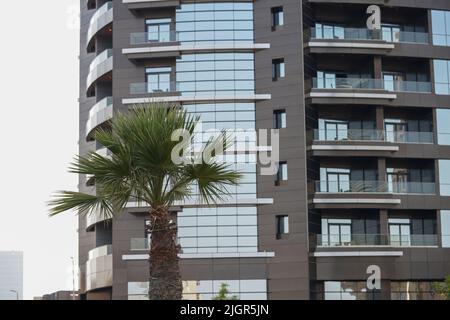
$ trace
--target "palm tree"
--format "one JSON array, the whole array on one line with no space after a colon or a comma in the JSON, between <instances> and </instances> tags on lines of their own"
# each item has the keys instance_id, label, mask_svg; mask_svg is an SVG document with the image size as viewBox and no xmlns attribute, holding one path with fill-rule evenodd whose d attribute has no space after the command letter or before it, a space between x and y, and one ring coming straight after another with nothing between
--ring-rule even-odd
<instances>
[{"instance_id":1,"label":"palm tree","mask_svg":"<svg viewBox=\"0 0 450 320\"><path fill-rule=\"evenodd\" d=\"M197 194L198 201L206 205L210 205L224 200L228 195L227 187L238 184L240 174L228 168L226 164L214 160L219 153L211 152L213 161L206 161L197 153L193 157L185 151L178 153L184 161L172 161L172 151L180 142L171 140L174 130L183 129L192 137L199 118L191 116L179 108L156 103L137 106L128 114L118 114L111 122L110 129L98 129L95 133L95 140L108 149L111 154L107 158L92 151L84 156L77 156L69 169L73 173L92 176L95 182L96 195L67 191L58 191L50 202L50 217L72 209L82 214L91 214L96 210L106 218L112 218L123 211L128 202L132 201L150 207L149 214L150 221L151 241L149 252L149 300L180 300L182 296L182 285L179 264L176 224L171 221L170 207ZM227 147L230 140L222 133L207 142L205 148L212 151L219 145Z\"/></svg>"}]
</instances>

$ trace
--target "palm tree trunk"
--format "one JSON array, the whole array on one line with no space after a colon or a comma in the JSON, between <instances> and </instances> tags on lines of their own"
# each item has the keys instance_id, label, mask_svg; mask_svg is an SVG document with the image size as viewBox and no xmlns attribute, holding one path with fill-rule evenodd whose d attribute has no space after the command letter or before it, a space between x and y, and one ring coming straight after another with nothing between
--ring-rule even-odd
<instances>
[{"instance_id":1,"label":"palm tree trunk","mask_svg":"<svg viewBox=\"0 0 450 320\"><path fill-rule=\"evenodd\" d=\"M149 286L149 300L181 300L182 296L182 283L180 271L178 252L180 252L180 248L177 243L176 237L177 237L176 225L171 222L169 211L167 207L156 207L150 211L151 242L149 256L149 269L150 273Z\"/></svg>"}]
</instances>

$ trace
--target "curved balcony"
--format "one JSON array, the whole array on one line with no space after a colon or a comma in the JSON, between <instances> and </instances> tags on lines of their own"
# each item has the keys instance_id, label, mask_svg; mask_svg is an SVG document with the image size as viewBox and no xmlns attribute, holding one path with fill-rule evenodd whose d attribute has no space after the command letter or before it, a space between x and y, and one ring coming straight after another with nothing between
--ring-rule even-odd
<instances>
[{"instance_id":1,"label":"curved balcony","mask_svg":"<svg viewBox=\"0 0 450 320\"><path fill-rule=\"evenodd\" d=\"M107 2L96 11L91 18L88 29L87 34L87 48L91 45L96 35L107 26L112 23L113 19L113 1Z\"/></svg>"},{"instance_id":2,"label":"curved balcony","mask_svg":"<svg viewBox=\"0 0 450 320\"><path fill-rule=\"evenodd\" d=\"M87 91L90 91L91 87L99 80L104 77L110 72L112 71L113 67L113 49L107 49L99 54L91 63L89 68L89 72L87 77L86 84Z\"/></svg>"},{"instance_id":3,"label":"curved balcony","mask_svg":"<svg viewBox=\"0 0 450 320\"><path fill-rule=\"evenodd\" d=\"M93 140L93 134L96 128L112 119L113 115L113 97L106 97L100 101L92 107L89 113L89 118L86 124L86 140L91 141Z\"/></svg>"},{"instance_id":4,"label":"curved balcony","mask_svg":"<svg viewBox=\"0 0 450 320\"><path fill-rule=\"evenodd\" d=\"M94 226L99 223L107 221L113 219L110 217L108 217L102 214L97 210L86 216L86 231L92 231Z\"/></svg>"},{"instance_id":5,"label":"curved balcony","mask_svg":"<svg viewBox=\"0 0 450 320\"><path fill-rule=\"evenodd\" d=\"M108 245L100 247L94 249L89 252L89 259L86 263L86 290L90 291L103 288L112 286L113 272L112 245Z\"/></svg>"},{"instance_id":6,"label":"curved balcony","mask_svg":"<svg viewBox=\"0 0 450 320\"><path fill-rule=\"evenodd\" d=\"M152 9L163 8L176 7L180 6L181 1L179 0L122 0L123 4L127 5L130 10Z\"/></svg>"}]
</instances>

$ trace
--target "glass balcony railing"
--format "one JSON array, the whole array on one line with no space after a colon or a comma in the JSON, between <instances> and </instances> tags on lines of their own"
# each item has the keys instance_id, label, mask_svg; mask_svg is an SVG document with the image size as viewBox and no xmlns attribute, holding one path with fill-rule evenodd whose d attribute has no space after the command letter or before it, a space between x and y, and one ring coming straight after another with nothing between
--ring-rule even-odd
<instances>
[{"instance_id":1,"label":"glass balcony railing","mask_svg":"<svg viewBox=\"0 0 450 320\"><path fill-rule=\"evenodd\" d=\"M89 117L92 118L96 116L101 112L111 106L112 106L113 102L113 97L105 97L104 99L100 100L97 104L93 106L89 112Z\"/></svg>"},{"instance_id":2,"label":"glass balcony railing","mask_svg":"<svg viewBox=\"0 0 450 320\"><path fill-rule=\"evenodd\" d=\"M436 184L433 182L398 182L376 181L357 181L342 180L338 181L315 181L315 192L322 193L382 193L405 194L436 194Z\"/></svg>"},{"instance_id":3,"label":"glass balcony railing","mask_svg":"<svg viewBox=\"0 0 450 320\"><path fill-rule=\"evenodd\" d=\"M314 140L317 141L383 141L397 143L434 143L434 132L422 132L390 131L386 131L371 129L336 129L314 129Z\"/></svg>"},{"instance_id":4,"label":"glass balcony railing","mask_svg":"<svg viewBox=\"0 0 450 320\"><path fill-rule=\"evenodd\" d=\"M333 78L313 78L313 88L318 89L375 89L384 90L384 84L381 79L361 78L337 78L331 77Z\"/></svg>"},{"instance_id":5,"label":"glass balcony railing","mask_svg":"<svg viewBox=\"0 0 450 320\"><path fill-rule=\"evenodd\" d=\"M113 56L113 50L111 49L106 49L101 53L96 56L91 63L89 67L89 71L92 71L102 63L108 59L109 58Z\"/></svg>"},{"instance_id":6,"label":"glass balcony railing","mask_svg":"<svg viewBox=\"0 0 450 320\"><path fill-rule=\"evenodd\" d=\"M436 184L432 182L402 182L388 182L388 192L396 194L436 194Z\"/></svg>"},{"instance_id":7,"label":"glass balcony railing","mask_svg":"<svg viewBox=\"0 0 450 320\"><path fill-rule=\"evenodd\" d=\"M315 129L314 132L314 140L319 141L362 141L385 141L384 132L380 130L364 129L347 129L337 130L329 129L331 130L323 129Z\"/></svg>"},{"instance_id":8,"label":"glass balcony railing","mask_svg":"<svg viewBox=\"0 0 450 320\"><path fill-rule=\"evenodd\" d=\"M363 234L321 234L316 236L316 245L322 247L335 247L368 246L385 246L402 247L425 246L438 246L438 234L422 234L400 235Z\"/></svg>"},{"instance_id":9,"label":"glass balcony railing","mask_svg":"<svg viewBox=\"0 0 450 320\"><path fill-rule=\"evenodd\" d=\"M88 254L89 260L97 259L96 258L112 254L112 245L103 245L105 246L98 247L90 251L89 252Z\"/></svg>"},{"instance_id":10,"label":"glass balcony railing","mask_svg":"<svg viewBox=\"0 0 450 320\"><path fill-rule=\"evenodd\" d=\"M170 42L177 42L179 37L177 31L162 31L160 32L150 32L132 33L130 36L130 44L132 45L153 44L157 45L158 44Z\"/></svg>"},{"instance_id":11,"label":"glass balcony railing","mask_svg":"<svg viewBox=\"0 0 450 320\"><path fill-rule=\"evenodd\" d=\"M432 86L431 82L408 81L395 81L384 79L384 89L388 91L403 92L414 92L431 93L432 91Z\"/></svg>"},{"instance_id":12,"label":"glass balcony railing","mask_svg":"<svg viewBox=\"0 0 450 320\"><path fill-rule=\"evenodd\" d=\"M390 30L382 30L376 31L365 28L349 28L333 26L335 27L331 27L315 28L311 28L311 34L310 32L311 39L320 39L343 40L383 40L389 42L412 43L429 44L429 34L421 32L413 32Z\"/></svg>"},{"instance_id":13,"label":"glass balcony railing","mask_svg":"<svg viewBox=\"0 0 450 320\"><path fill-rule=\"evenodd\" d=\"M150 247L150 239L148 238L131 238L130 243L130 250L133 251L148 251Z\"/></svg>"},{"instance_id":14,"label":"glass balcony railing","mask_svg":"<svg viewBox=\"0 0 450 320\"><path fill-rule=\"evenodd\" d=\"M314 89L346 89L379 90L383 90L395 92L407 92L432 93L432 86L431 82L405 81L394 81L382 79L358 78L337 78L332 77L328 78L313 78L312 83Z\"/></svg>"},{"instance_id":15,"label":"glass balcony railing","mask_svg":"<svg viewBox=\"0 0 450 320\"><path fill-rule=\"evenodd\" d=\"M99 8L96 11L92 16L90 22L91 24L95 23L95 21L99 19L99 17L108 11L113 8L113 1L108 1L110 2L107 2Z\"/></svg>"},{"instance_id":16,"label":"glass balcony railing","mask_svg":"<svg viewBox=\"0 0 450 320\"><path fill-rule=\"evenodd\" d=\"M401 131L385 131L385 140L389 142L406 143L434 143L434 132L423 132Z\"/></svg>"},{"instance_id":17,"label":"glass balcony railing","mask_svg":"<svg viewBox=\"0 0 450 320\"><path fill-rule=\"evenodd\" d=\"M177 92L177 84L174 80L169 82L154 82L134 83L130 84L130 94L139 94L156 93L173 92Z\"/></svg>"}]
</instances>

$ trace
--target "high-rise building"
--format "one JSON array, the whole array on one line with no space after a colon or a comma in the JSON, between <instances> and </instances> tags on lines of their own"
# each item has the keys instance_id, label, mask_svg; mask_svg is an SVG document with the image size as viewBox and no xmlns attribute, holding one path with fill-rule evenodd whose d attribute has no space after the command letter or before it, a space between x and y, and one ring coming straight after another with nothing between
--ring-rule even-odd
<instances>
[{"instance_id":1,"label":"high-rise building","mask_svg":"<svg viewBox=\"0 0 450 320\"><path fill-rule=\"evenodd\" d=\"M23 253L14 251L0 251L0 300L23 300Z\"/></svg>"},{"instance_id":2,"label":"high-rise building","mask_svg":"<svg viewBox=\"0 0 450 320\"><path fill-rule=\"evenodd\" d=\"M181 263L185 299L208 299L216 295L222 283L228 284L230 293L242 299L438 299L432 285L450 273L450 2L446 0L359 0L260 0L256 1L122 0L81 0L80 107L80 154L95 150L105 155L109 152L93 140L95 128L106 126L116 112L125 112L135 104L158 100L179 105L191 113L200 115L204 129L279 129L280 163L276 175L261 175L259 157L264 148L231 157L230 163L245 174L229 202L206 209L186 202L177 213L178 234L182 248ZM97 215L79 216L80 294L85 299L146 299L148 284L146 209L130 204L123 214L106 223ZM95 192L95 181L80 175L80 191Z\"/></svg>"}]
</instances>

